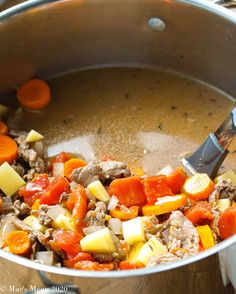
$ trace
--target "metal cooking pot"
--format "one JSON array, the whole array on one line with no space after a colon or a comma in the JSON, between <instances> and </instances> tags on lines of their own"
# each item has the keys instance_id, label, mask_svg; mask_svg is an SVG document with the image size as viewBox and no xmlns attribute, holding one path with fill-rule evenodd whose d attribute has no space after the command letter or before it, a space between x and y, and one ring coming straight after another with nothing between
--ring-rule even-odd
<instances>
[{"instance_id":1,"label":"metal cooking pot","mask_svg":"<svg viewBox=\"0 0 236 294\"><path fill-rule=\"evenodd\" d=\"M236 96L235 70L236 66L236 14L218 5L199 0L162 0L67 0L63 1L31 0L6 10L0 13L0 99L7 99L11 87L35 76L45 78L85 68L115 66L141 66L168 69L203 81L221 89L232 96ZM220 257L223 280L225 286L230 279L236 289L236 235L204 252L177 262L156 267L137 270L115 272L89 272L42 265L0 250L2 272L1 279L0 292L5 293L35 291L37 287L47 286L52 288L50 293L79 293L79 288L82 293L123 293L177 293L226 293L223 287L219 287L215 281L221 279L218 269L218 252Z\"/></svg>"}]
</instances>

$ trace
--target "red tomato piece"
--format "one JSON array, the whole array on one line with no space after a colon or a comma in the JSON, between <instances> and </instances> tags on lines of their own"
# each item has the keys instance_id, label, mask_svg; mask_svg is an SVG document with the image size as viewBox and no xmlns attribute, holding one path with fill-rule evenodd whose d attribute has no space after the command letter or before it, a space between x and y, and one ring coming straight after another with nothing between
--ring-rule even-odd
<instances>
[{"instance_id":1,"label":"red tomato piece","mask_svg":"<svg viewBox=\"0 0 236 294\"><path fill-rule=\"evenodd\" d=\"M24 202L32 206L36 199L40 197L44 190L45 191L47 189L50 183L49 182L48 174L40 174L35 177L29 182L24 187L20 188L19 193L20 196L23 196L24 200Z\"/></svg>"},{"instance_id":2,"label":"red tomato piece","mask_svg":"<svg viewBox=\"0 0 236 294\"><path fill-rule=\"evenodd\" d=\"M94 261L94 260L93 256L89 253L83 252L79 252L75 257L65 260L64 261L64 266L71 268L74 268L75 263L79 262L80 261L84 261L88 260L90 261Z\"/></svg>"},{"instance_id":3,"label":"red tomato piece","mask_svg":"<svg viewBox=\"0 0 236 294\"><path fill-rule=\"evenodd\" d=\"M206 201L197 201L192 207L185 210L184 215L195 225L201 225L206 224L210 221L214 219L214 215L211 211L212 207L212 205Z\"/></svg>"},{"instance_id":4,"label":"red tomato piece","mask_svg":"<svg viewBox=\"0 0 236 294\"><path fill-rule=\"evenodd\" d=\"M109 271L114 269L114 265L113 263L101 264L97 262L87 260L85 261L80 261L76 263L75 262L74 268L77 269L83 270L96 271Z\"/></svg>"},{"instance_id":5,"label":"red tomato piece","mask_svg":"<svg viewBox=\"0 0 236 294\"><path fill-rule=\"evenodd\" d=\"M145 195L141 181L139 177L134 176L132 177L125 178L113 180L110 185L108 191L110 195L114 195L119 199L119 203L128 207L137 205L145 202L146 198Z\"/></svg>"},{"instance_id":6,"label":"red tomato piece","mask_svg":"<svg viewBox=\"0 0 236 294\"><path fill-rule=\"evenodd\" d=\"M222 239L226 239L235 234L236 234L236 206L233 206L228 208L224 211L222 213L219 220L218 226L220 234L220 236Z\"/></svg>"},{"instance_id":7,"label":"red tomato piece","mask_svg":"<svg viewBox=\"0 0 236 294\"><path fill-rule=\"evenodd\" d=\"M143 264L140 262L125 261L121 261L123 262L120 262L119 266L120 270L129 270L141 268L145 267L144 264Z\"/></svg>"},{"instance_id":8,"label":"red tomato piece","mask_svg":"<svg viewBox=\"0 0 236 294\"><path fill-rule=\"evenodd\" d=\"M40 201L41 204L46 204L51 205L58 204L59 202L60 197L63 192L69 193L70 191L70 187L69 183L66 178L59 176L57 176L47 188L43 193L41 196Z\"/></svg>"},{"instance_id":9,"label":"red tomato piece","mask_svg":"<svg viewBox=\"0 0 236 294\"><path fill-rule=\"evenodd\" d=\"M142 183L145 194L147 199L147 203L150 205L154 205L157 200L157 198L165 196L173 196L174 194L173 192L168 185L167 182L166 176L162 175L156 175L158 176L154 176L148 177L142 180Z\"/></svg>"},{"instance_id":10,"label":"red tomato piece","mask_svg":"<svg viewBox=\"0 0 236 294\"><path fill-rule=\"evenodd\" d=\"M53 235L53 239L54 239L58 247L67 253L67 256L70 258L74 257L79 254L78 253L82 251L79 242L83 237L82 235L76 232L68 231L60 229L61 230L58 230L54 231Z\"/></svg>"}]
</instances>

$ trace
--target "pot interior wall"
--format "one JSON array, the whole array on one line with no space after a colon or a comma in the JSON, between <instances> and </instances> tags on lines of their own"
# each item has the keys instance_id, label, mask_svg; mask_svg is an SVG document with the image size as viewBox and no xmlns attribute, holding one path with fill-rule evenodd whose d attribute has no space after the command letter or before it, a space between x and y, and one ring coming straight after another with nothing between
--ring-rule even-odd
<instances>
[{"instance_id":1,"label":"pot interior wall","mask_svg":"<svg viewBox=\"0 0 236 294\"><path fill-rule=\"evenodd\" d=\"M101 0L75 1L70 0L51 3L27 10L9 18L0 24L0 37L1 41L0 52L1 65L0 70L0 88L2 92L34 76L45 78L89 67L95 67L117 65L129 66L140 65L147 67L155 67L174 70L209 83L223 90L232 95L236 95L236 87L234 75L236 65L236 61L234 57L236 44L236 34L235 23L208 11L184 2L147 0L143 1L135 0L130 1L118 0ZM146 25L151 17L159 17L166 23L166 30L155 32Z\"/></svg>"}]
</instances>

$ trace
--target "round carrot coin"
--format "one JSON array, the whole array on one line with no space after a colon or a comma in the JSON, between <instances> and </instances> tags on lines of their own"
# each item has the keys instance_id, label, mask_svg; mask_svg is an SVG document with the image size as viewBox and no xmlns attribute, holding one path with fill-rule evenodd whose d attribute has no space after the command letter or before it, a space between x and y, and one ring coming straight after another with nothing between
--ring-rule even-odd
<instances>
[{"instance_id":1,"label":"round carrot coin","mask_svg":"<svg viewBox=\"0 0 236 294\"><path fill-rule=\"evenodd\" d=\"M38 110L45 108L49 103L51 99L51 91L48 85L45 81L38 79L33 79L25 83L20 86L17 92L17 97L21 105L27 109Z\"/></svg>"},{"instance_id":2,"label":"round carrot coin","mask_svg":"<svg viewBox=\"0 0 236 294\"><path fill-rule=\"evenodd\" d=\"M13 139L8 136L0 135L0 164L7 162L11 164L17 157L18 153L18 147L16 143Z\"/></svg>"}]
</instances>

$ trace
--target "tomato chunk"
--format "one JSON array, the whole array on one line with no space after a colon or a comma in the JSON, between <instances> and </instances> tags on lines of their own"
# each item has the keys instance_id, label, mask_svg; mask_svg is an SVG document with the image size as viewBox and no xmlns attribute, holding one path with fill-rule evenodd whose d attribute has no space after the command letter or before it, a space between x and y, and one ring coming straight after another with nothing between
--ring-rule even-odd
<instances>
[{"instance_id":1,"label":"tomato chunk","mask_svg":"<svg viewBox=\"0 0 236 294\"><path fill-rule=\"evenodd\" d=\"M69 193L70 191L70 186L68 180L63 177L59 176L57 177L56 177L43 193L40 199L40 203L42 204L46 204L51 205L58 204L59 202L60 197L63 192Z\"/></svg>"},{"instance_id":2,"label":"tomato chunk","mask_svg":"<svg viewBox=\"0 0 236 294\"><path fill-rule=\"evenodd\" d=\"M223 212L220 217L218 225L220 236L222 239L226 239L235 234L236 234L236 206L231 206L233 207L230 207L224 211Z\"/></svg>"},{"instance_id":3,"label":"tomato chunk","mask_svg":"<svg viewBox=\"0 0 236 294\"><path fill-rule=\"evenodd\" d=\"M43 191L44 191L48 188L49 184L49 181L48 174L40 174L35 177L29 182L28 181L27 185L19 189L19 195L24 197L24 202L32 206L36 199L40 197Z\"/></svg>"},{"instance_id":4,"label":"tomato chunk","mask_svg":"<svg viewBox=\"0 0 236 294\"><path fill-rule=\"evenodd\" d=\"M142 180L142 183L147 200L147 204L152 205L153 203L154 205L157 200L157 198L165 196L170 196L174 195L174 194L169 186L168 187L166 176L164 175L159 175L157 176L148 177Z\"/></svg>"},{"instance_id":5,"label":"tomato chunk","mask_svg":"<svg viewBox=\"0 0 236 294\"><path fill-rule=\"evenodd\" d=\"M117 179L112 181L109 187L109 191L108 191L110 195L114 195L119 199L119 203L128 207L139 204L144 203L146 199L145 195L141 181L139 177L133 176L134 177L130 177L121 179Z\"/></svg>"},{"instance_id":6,"label":"tomato chunk","mask_svg":"<svg viewBox=\"0 0 236 294\"><path fill-rule=\"evenodd\" d=\"M90 261L94 261L94 260L93 256L89 253L83 252L79 252L75 257L65 260L64 261L64 266L71 268L74 268L75 263L79 262L80 261L84 261L88 260Z\"/></svg>"},{"instance_id":7,"label":"tomato chunk","mask_svg":"<svg viewBox=\"0 0 236 294\"><path fill-rule=\"evenodd\" d=\"M120 270L129 270L141 268L145 267L144 264L143 264L140 262L125 261L121 261L123 262L120 262L119 266Z\"/></svg>"},{"instance_id":8,"label":"tomato chunk","mask_svg":"<svg viewBox=\"0 0 236 294\"><path fill-rule=\"evenodd\" d=\"M211 211L212 207L212 205L206 201L197 201L192 207L185 210L184 215L195 225L201 225L205 224L214 219L214 215Z\"/></svg>"},{"instance_id":9,"label":"tomato chunk","mask_svg":"<svg viewBox=\"0 0 236 294\"><path fill-rule=\"evenodd\" d=\"M113 263L101 264L97 262L87 260L85 261L80 261L76 263L75 262L74 268L77 269L83 270L96 271L109 271L114 269L114 265Z\"/></svg>"}]
</instances>

